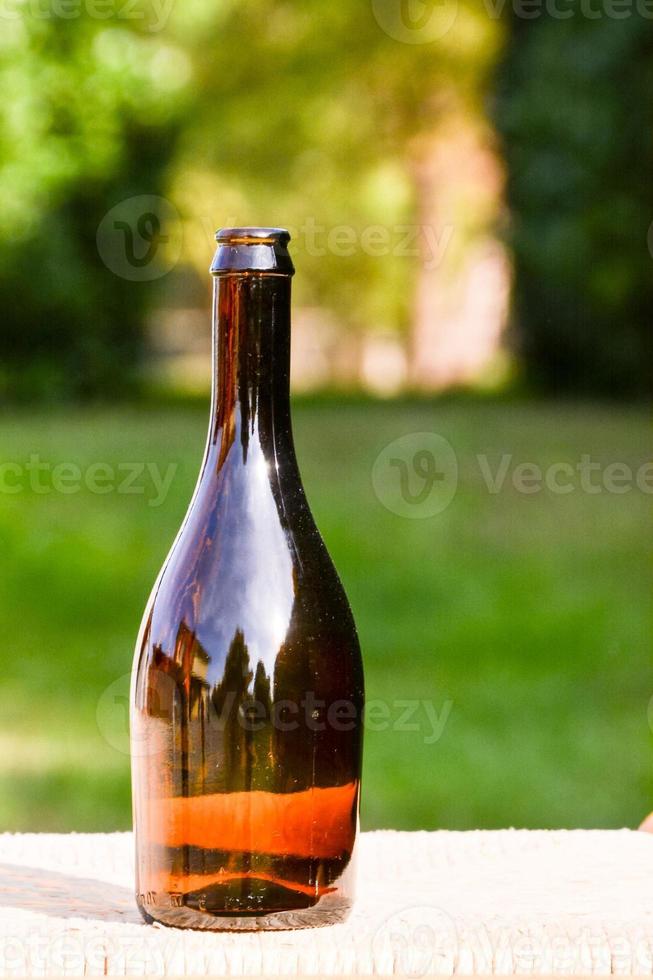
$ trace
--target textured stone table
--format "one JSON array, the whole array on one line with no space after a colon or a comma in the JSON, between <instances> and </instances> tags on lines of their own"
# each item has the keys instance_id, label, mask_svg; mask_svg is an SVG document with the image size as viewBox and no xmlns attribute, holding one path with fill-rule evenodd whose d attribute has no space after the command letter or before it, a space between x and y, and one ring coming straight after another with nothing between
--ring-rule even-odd
<instances>
[{"instance_id":1,"label":"textured stone table","mask_svg":"<svg viewBox=\"0 0 653 980\"><path fill-rule=\"evenodd\" d=\"M133 855L131 835L0 835L0 976L267 975L387 975L580 974L650 974L653 970L653 835L625 831L370 833L362 835L359 870L359 900L346 925L294 932L209 934L146 926L141 921L132 900Z\"/></svg>"}]
</instances>

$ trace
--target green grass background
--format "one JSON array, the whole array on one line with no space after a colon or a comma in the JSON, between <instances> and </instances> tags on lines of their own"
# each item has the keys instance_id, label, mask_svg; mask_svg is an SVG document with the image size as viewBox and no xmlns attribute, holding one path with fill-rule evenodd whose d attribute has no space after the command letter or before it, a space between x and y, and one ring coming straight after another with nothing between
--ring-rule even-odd
<instances>
[{"instance_id":1,"label":"green grass background","mask_svg":"<svg viewBox=\"0 0 653 980\"><path fill-rule=\"evenodd\" d=\"M480 402L326 402L299 402L294 409L297 449L310 502L348 592L361 633L369 699L430 699L439 711L448 700L452 708L440 740L427 744L430 727L420 711L417 730L366 732L363 820L364 828L634 826L653 805L647 710L650 694L650 497L636 490L626 493L519 494L508 481L499 494L488 493L475 456L487 453L494 468L505 451L517 462L577 462L585 452L604 465L618 460L638 468L649 452L647 417L640 408ZM108 710L106 692L125 691L134 641L147 594L184 513L196 479L207 423L205 408L170 407L7 414L0 423L1 459L23 464L33 452L51 464L144 461L178 467L170 492L160 508L147 506L150 494L0 493L2 692L0 724L0 828L14 830L91 830L125 828L131 823L125 712ZM387 511L374 494L370 477L374 460L388 442L409 432L436 431L452 442L459 464L458 492L445 512L425 520L409 520Z\"/></svg>"}]
</instances>

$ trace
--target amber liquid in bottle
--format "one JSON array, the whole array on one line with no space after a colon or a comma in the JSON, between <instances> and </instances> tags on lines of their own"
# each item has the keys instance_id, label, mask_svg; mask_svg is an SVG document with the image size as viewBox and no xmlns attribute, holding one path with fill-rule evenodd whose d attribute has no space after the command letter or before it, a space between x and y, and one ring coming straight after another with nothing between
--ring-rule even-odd
<instances>
[{"instance_id":1,"label":"amber liquid in bottle","mask_svg":"<svg viewBox=\"0 0 653 980\"><path fill-rule=\"evenodd\" d=\"M345 917L352 903L354 848L358 822L362 738L363 672L356 630L346 596L307 505L295 457L289 411L290 296L293 267L287 251L288 234L281 229L225 229L216 235L213 323L214 376L210 428L199 480L186 518L155 585L144 616L136 652L131 708L133 789L137 858L137 901L145 920L198 929L290 928L336 923Z\"/></svg>"}]
</instances>

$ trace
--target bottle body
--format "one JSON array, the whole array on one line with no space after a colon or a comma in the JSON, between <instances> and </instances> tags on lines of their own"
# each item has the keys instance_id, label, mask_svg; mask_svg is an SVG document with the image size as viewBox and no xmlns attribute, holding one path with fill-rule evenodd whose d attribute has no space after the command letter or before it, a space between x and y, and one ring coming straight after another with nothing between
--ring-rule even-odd
<instances>
[{"instance_id":1,"label":"bottle body","mask_svg":"<svg viewBox=\"0 0 653 980\"><path fill-rule=\"evenodd\" d=\"M352 902L354 846L357 831L362 740L363 674L356 631L345 594L309 511L301 484L292 443L288 397L290 272L241 266L265 264L283 252L278 239L233 244L233 230L221 248L214 293L214 394L209 435L200 477L188 514L155 586L144 617L136 652L131 711L134 815L137 846L137 901L146 919L195 928L284 928L340 921ZM270 251L248 258L247 249Z\"/></svg>"}]
</instances>

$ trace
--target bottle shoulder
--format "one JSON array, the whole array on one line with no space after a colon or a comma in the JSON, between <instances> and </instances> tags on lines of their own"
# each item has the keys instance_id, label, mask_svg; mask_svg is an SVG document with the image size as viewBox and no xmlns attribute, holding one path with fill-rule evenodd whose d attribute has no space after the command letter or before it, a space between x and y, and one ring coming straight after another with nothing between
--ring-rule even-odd
<instances>
[{"instance_id":1,"label":"bottle shoulder","mask_svg":"<svg viewBox=\"0 0 653 980\"><path fill-rule=\"evenodd\" d=\"M152 657L159 651L178 651L190 643L209 674L221 677L232 650L241 647L252 670L260 662L271 676L289 663L308 665L308 671L341 672L352 692L359 687L360 651L356 629L346 594L311 513L302 487L296 484L280 495L270 483L251 486L251 473L245 482L241 477L199 483L189 511L159 577L146 614L147 628L143 626L139 656Z\"/></svg>"}]
</instances>

